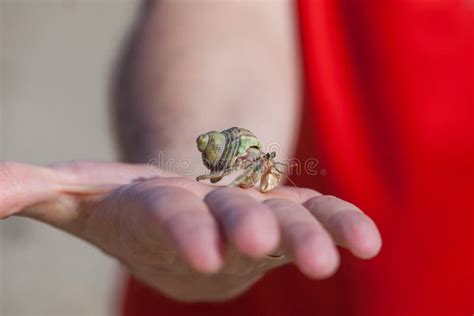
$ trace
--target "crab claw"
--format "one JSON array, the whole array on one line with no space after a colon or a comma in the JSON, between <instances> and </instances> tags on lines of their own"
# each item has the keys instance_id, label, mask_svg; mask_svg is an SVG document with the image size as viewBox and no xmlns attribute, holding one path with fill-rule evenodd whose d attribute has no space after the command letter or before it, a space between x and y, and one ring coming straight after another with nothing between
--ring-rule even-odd
<instances>
[{"instance_id":1,"label":"crab claw","mask_svg":"<svg viewBox=\"0 0 474 316\"><path fill-rule=\"evenodd\" d=\"M270 191L277 187L280 182L281 178L281 174L277 172L274 172L271 170L265 174L261 179L259 188L262 193L265 193Z\"/></svg>"}]
</instances>

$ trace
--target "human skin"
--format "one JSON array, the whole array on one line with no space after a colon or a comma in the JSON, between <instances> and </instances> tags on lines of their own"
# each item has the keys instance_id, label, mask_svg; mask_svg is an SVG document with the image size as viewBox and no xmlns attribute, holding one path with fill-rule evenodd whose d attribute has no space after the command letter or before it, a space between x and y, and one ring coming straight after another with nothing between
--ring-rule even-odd
<instances>
[{"instance_id":1,"label":"human skin","mask_svg":"<svg viewBox=\"0 0 474 316\"><path fill-rule=\"evenodd\" d=\"M352 203L308 189L282 186L266 194L250 189L231 188L196 182L193 177L180 175L180 170L157 170L146 164L133 164L86 162L70 162L41 167L3 161L0 166L0 219L13 215L29 217L59 228L91 243L123 263L133 275L175 300L192 302L226 300L242 293L267 272L284 264L293 263L309 278L320 279L332 275L340 264L336 245L346 248L359 258L368 259L376 255L381 247L381 239L374 222ZM282 149L281 157L291 156L298 117L299 89L299 74L293 26L287 2L202 2L164 1L149 4L148 13L141 17L123 61L116 92L117 127L123 156L133 162L145 162L160 150L164 155L161 159L199 159L194 141L199 133L235 125L251 129L265 142L278 139ZM283 259L273 260L266 257L268 253L285 254Z\"/></svg>"}]
</instances>

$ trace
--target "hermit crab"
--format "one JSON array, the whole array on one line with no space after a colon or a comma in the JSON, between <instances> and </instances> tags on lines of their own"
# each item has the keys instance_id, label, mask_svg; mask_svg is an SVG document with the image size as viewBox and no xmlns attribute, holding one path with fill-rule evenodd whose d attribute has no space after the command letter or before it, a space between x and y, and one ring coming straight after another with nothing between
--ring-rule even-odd
<instances>
[{"instance_id":1,"label":"hermit crab","mask_svg":"<svg viewBox=\"0 0 474 316\"><path fill-rule=\"evenodd\" d=\"M233 180L230 186L245 188L249 188L253 187L260 181L259 188L261 192L267 192L273 190L279 183L283 174L275 165L286 165L275 161L276 152L266 153L262 151L260 142L256 136L246 129L234 127L220 132L214 131L199 135L196 141L198 149L202 155L202 160L205 166L210 170L210 174L198 176L195 180L199 181L209 179L211 183L215 183L221 180L225 176L243 169L243 173Z\"/></svg>"}]
</instances>

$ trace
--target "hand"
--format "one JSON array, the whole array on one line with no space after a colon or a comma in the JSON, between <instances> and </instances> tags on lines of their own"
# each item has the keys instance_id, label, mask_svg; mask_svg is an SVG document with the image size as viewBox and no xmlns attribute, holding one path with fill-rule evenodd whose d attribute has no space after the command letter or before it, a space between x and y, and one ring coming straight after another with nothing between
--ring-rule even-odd
<instances>
[{"instance_id":1,"label":"hand","mask_svg":"<svg viewBox=\"0 0 474 316\"><path fill-rule=\"evenodd\" d=\"M281 187L265 194L252 189L218 187L196 182L192 179L164 174L152 175L145 165L134 165L84 162L62 164L44 168L12 163L3 163L0 167L0 218L12 215L28 216L56 226L92 243L124 263L134 275L174 299L188 301L211 301L224 300L242 293L266 272L293 261L308 278L326 278L336 271L339 261L336 245L346 248L359 258L367 259L376 255L381 247L381 239L375 224L354 205L332 196L326 196L309 189ZM284 254L284 259L269 259L266 255L271 253Z\"/></svg>"}]
</instances>

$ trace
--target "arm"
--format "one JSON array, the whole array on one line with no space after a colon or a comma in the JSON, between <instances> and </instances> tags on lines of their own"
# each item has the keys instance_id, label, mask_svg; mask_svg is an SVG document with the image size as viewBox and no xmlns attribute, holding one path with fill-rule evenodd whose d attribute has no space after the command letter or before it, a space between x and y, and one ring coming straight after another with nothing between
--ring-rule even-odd
<instances>
[{"instance_id":1,"label":"arm","mask_svg":"<svg viewBox=\"0 0 474 316\"><path fill-rule=\"evenodd\" d=\"M0 166L0 219L13 215L26 216L57 227L91 243L125 264L134 275L171 298L183 301L216 301L229 299L243 292L269 270L293 261L305 275L312 278L326 278L338 268L339 258L335 244L344 247L360 258L371 258L379 252L381 241L375 224L352 204L311 190L280 187L266 194L253 190L212 186L163 172L151 173L147 165L136 165L81 162L42 167L3 162ZM292 54L291 46L270 36L280 22L265 19L264 4L281 10L276 12L285 13L280 4L273 2L235 4L209 2L201 8L177 2L158 2L140 24L124 66L117 96L119 129L123 151L131 161L145 161L158 150L174 154L172 158L181 159L197 156L194 141L196 134L211 129L221 129L235 124L252 129L267 143L275 137L289 153L297 112L297 81L288 79L297 72ZM268 260L264 255L275 252L286 254L283 260ZM215 46L217 33L221 35L225 44ZM189 54L191 49L200 51L201 55ZM270 125L261 121L269 118L273 114ZM236 57L233 52L240 49L241 53ZM183 24L174 25L179 17ZM212 3L215 7L201 10ZM164 41L155 41L154 34ZM229 21L218 28L221 21ZM232 15L227 5L233 6ZM251 28L250 34L242 31Z\"/></svg>"},{"instance_id":2,"label":"arm","mask_svg":"<svg viewBox=\"0 0 474 316\"><path fill-rule=\"evenodd\" d=\"M292 3L288 1L152 1L137 24L121 62L118 82L115 88L115 101L116 127L122 155L129 161L144 162L161 150L165 159L187 159L200 163L195 143L196 136L209 130L222 130L235 125L250 129L266 144L277 140L283 149L280 157L288 157L293 148L299 116L299 70Z\"/></svg>"}]
</instances>

